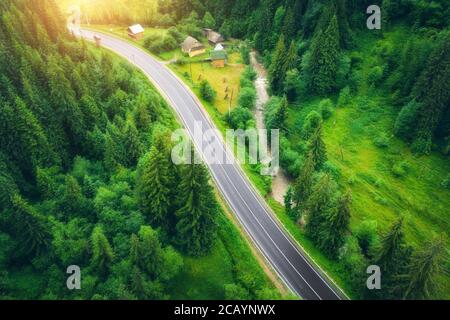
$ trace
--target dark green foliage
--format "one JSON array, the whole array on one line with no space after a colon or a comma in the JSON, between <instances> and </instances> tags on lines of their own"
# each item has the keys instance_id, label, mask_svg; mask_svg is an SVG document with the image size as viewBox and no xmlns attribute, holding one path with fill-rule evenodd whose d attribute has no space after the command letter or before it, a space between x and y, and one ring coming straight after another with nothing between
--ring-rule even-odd
<instances>
[{"instance_id":1,"label":"dark green foliage","mask_svg":"<svg viewBox=\"0 0 450 320\"><path fill-rule=\"evenodd\" d=\"M179 201L181 206L176 213L178 220L176 228L178 234L177 238L177 242L184 251L191 255L202 255L209 251L216 236L216 217L218 210L217 205L212 188L209 184L209 176L206 168L202 165L186 165L183 170L183 178L180 184Z\"/></svg>"},{"instance_id":2,"label":"dark green foliage","mask_svg":"<svg viewBox=\"0 0 450 320\"><path fill-rule=\"evenodd\" d=\"M203 99L209 102L213 102L217 94L215 91L211 86L207 80L203 80L200 84L200 94Z\"/></svg>"},{"instance_id":3,"label":"dark green foliage","mask_svg":"<svg viewBox=\"0 0 450 320\"><path fill-rule=\"evenodd\" d=\"M340 55L339 34L339 30L336 16L333 16L327 25L326 29L318 33L313 40L313 41L306 66L305 75L308 80L308 86L314 93L321 94L326 94L334 91L336 86L338 67L338 63Z\"/></svg>"},{"instance_id":4,"label":"dark green foliage","mask_svg":"<svg viewBox=\"0 0 450 320\"><path fill-rule=\"evenodd\" d=\"M322 137L322 125L320 124L315 131L309 140L308 147L308 152L311 156L316 170L320 170L327 159L326 148L325 144Z\"/></svg>"},{"instance_id":5,"label":"dark green foliage","mask_svg":"<svg viewBox=\"0 0 450 320\"><path fill-rule=\"evenodd\" d=\"M438 285L437 280L437 276L441 275L445 268L445 264L448 260L448 249L446 236L442 235L427 242L423 248L413 254L408 270L409 284L404 294L403 298L408 299L429 299Z\"/></svg>"},{"instance_id":6,"label":"dark green foliage","mask_svg":"<svg viewBox=\"0 0 450 320\"><path fill-rule=\"evenodd\" d=\"M169 156L169 152L166 138L160 135L156 140L149 153L143 157L138 181L139 197L140 206L142 211L153 224L168 226L169 220L168 214L171 203L170 197L171 193L170 189L171 185L170 172L171 168Z\"/></svg>"},{"instance_id":7,"label":"dark green foliage","mask_svg":"<svg viewBox=\"0 0 450 320\"><path fill-rule=\"evenodd\" d=\"M312 154L308 154L308 156L294 184L294 197L293 195L294 202L297 208L305 208L310 195L312 191L313 181L314 168L315 166Z\"/></svg>"}]
</instances>

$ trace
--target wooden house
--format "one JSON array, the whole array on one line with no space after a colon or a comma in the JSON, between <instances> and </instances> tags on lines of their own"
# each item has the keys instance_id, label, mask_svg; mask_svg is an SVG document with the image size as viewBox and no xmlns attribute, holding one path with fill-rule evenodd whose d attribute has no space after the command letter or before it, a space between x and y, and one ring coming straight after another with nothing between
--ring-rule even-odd
<instances>
[{"instance_id":1,"label":"wooden house","mask_svg":"<svg viewBox=\"0 0 450 320\"><path fill-rule=\"evenodd\" d=\"M206 52L206 49L204 45L196 39L190 36L189 36L182 42L181 47L182 51L192 57L200 55Z\"/></svg>"}]
</instances>

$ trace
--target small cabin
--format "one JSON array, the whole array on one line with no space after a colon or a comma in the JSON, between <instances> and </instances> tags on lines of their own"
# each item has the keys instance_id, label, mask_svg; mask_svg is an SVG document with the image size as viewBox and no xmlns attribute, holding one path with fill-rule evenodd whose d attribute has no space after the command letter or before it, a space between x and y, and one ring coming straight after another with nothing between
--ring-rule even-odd
<instances>
[{"instance_id":1,"label":"small cabin","mask_svg":"<svg viewBox=\"0 0 450 320\"><path fill-rule=\"evenodd\" d=\"M144 34L144 29L140 24L136 24L129 27L128 28L128 35L135 40L139 40L143 38Z\"/></svg>"},{"instance_id":2,"label":"small cabin","mask_svg":"<svg viewBox=\"0 0 450 320\"><path fill-rule=\"evenodd\" d=\"M190 36L188 36L183 42L181 45L182 52L183 52L189 55L189 57L192 57L200 55L206 52L206 48L205 47L201 42L194 38Z\"/></svg>"},{"instance_id":3,"label":"small cabin","mask_svg":"<svg viewBox=\"0 0 450 320\"><path fill-rule=\"evenodd\" d=\"M204 30L203 28L203 33L208 40L211 45L216 45L224 42L224 37L219 33L210 29L205 28Z\"/></svg>"},{"instance_id":4,"label":"small cabin","mask_svg":"<svg viewBox=\"0 0 450 320\"><path fill-rule=\"evenodd\" d=\"M227 55L225 51L223 50L212 50L210 54L210 58L212 66L216 68L224 68L227 62Z\"/></svg>"}]
</instances>

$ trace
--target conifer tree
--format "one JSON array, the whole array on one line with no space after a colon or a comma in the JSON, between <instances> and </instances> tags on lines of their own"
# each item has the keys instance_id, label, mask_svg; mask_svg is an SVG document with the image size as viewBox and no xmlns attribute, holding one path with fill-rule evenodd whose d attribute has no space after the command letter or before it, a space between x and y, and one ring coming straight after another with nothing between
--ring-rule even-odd
<instances>
[{"instance_id":1,"label":"conifer tree","mask_svg":"<svg viewBox=\"0 0 450 320\"><path fill-rule=\"evenodd\" d=\"M310 60L306 71L308 74L309 86L314 93L321 94L326 94L331 92L335 89L340 49L339 42L339 30L336 16L334 15L329 22L325 30L318 30L318 34L315 35L312 43Z\"/></svg>"},{"instance_id":2,"label":"conifer tree","mask_svg":"<svg viewBox=\"0 0 450 320\"><path fill-rule=\"evenodd\" d=\"M48 228L46 224L46 219L39 214L36 210L23 199L20 195L17 194L12 197L12 203L13 219L17 237L20 239L19 244L19 250L27 255L32 254L38 254L49 244L50 236Z\"/></svg>"},{"instance_id":3,"label":"conifer tree","mask_svg":"<svg viewBox=\"0 0 450 320\"><path fill-rule=\"evenodd\" d=\"M326 146L323 140L322 135L322 125L320 122L317 128L314 133L309 140L308 149L308 153L311 154L313 162L314 162L315 170L320 170L325 162L327 161Z\"/></svg>"},{"instance_id":4,"label":"conifer tree","mask_svg":"<svg viewBox=\"0 0 450 320\"><path fill-rule=\"evenodd\" d=\"M179 192L181 208L177 212L178 221L176 225L178 243L184 250L187 253L195 256L207 253L211 247L216 234L216 223L215 221L218 208L212 189L209 183L208 173L204 165L187 165L182 172L183 174Z\"/></svg>"},{"instance_id":5,"label":"conifer tree","mask_svg":"<svg viewBox=\"0 0 450 320\"><path fill-rule=\"evenodd\" d=\"M443 273L445 269L445 263L448 256L448 248L446 239L444 234L429 241L426 246L418 251L412 256L408 274L409 283L403 297L405 299L430 299L438 285L436 277Z\"/></svg>"},{"instance_id":6,"label":"conifer tree","mask_svg":"<svg viewBox=\"0 0 450 320\"><path fill-rule=\"evenodd\" d=\"M381 240L381 245L378 252L376 260L376 264L379 265L382 270L386 271L392 269L391 267L396 263L396 257L401 250L403 243L404 234L402 229L403 221L403 217L400 217L392 226L388 232L384 234Z\"/></svg>"},{"instance_id":7,"label":"conifer tree","mask_svg":"<svg viewBox=\"0 0 450 320\"><path fill-rule=\"evenodd\" d=\"M320 248L331 257L336 258L340 249L345 241L345 235L349 232L350 216L350 212L351 196L350 192L346 192L343 196L340 197L335 208L330 211L324 222L323 226L321 226L321 235L319 245Z\"/></svg>"},{"instance_id":8,"label":"conifer tree","mask_svg":"<svg viewBox=\"0 0 450 320\"><path fill-rule=\"evenodd\" d=\"M447 34L441 41L441 42L431 54L426 67L417 82L413 90L413 95L416 101L420 102L421 107L418 111L418 127L415 141L413 147L418 153L428 153L431 151L432 139L441 120L442 121L445 110L448 110L450 103L450 90L447 89L450 87L450 34Z\"/></svg>"},{"instance_id":9,"label":"conifer tree","mask_svg":"<svg viewBox=\"0 0 450 320\"><path fill-rule=\"evenodd\" d=\"M286 130L286 122L288 114L288 103L287 98L288 97L284 96L281 101L277 109L273 122L273 128L282 131Z\"/></svg>"},{"instance_id":10,"label":"conifer tree","mask_svg":"<svg viewBox=\"0 0 450 320\"><path fill-rule=\"evenodd\" d=\"M276 46L275 51L273 55L272 62L269 69L269 74L271 87L275 93L281 92L284 81L285 76L286 58L286 51L285 40L283 35L281 35Z\"/></svg>"},{"instance_id":11,"label":"conifer tree","mask_svg":"<svg viewBox=\"0 0 450 320\"><path fill-rule=\"evenodd\" d=\"M138 186L139 190L139 199L141 210L153 224L168 226L168 213L170 205L170 188L171 184L170 177L170 165L167 151L163 145L156 143L151 149L148 155L145 156L143 162Z\"/></svg>"},{"instance_id":12,"label":"conifer tree","mask_svg":"<svg viewBox=\"0 0 450 320\"><path fill-rule=\"evenodd\" d=\"M114 253L112 248L108 240L104 234L102 229L100 226L96 226L93 230L91 237L92 255L91 262L93 267L97 270L103 275L108 271L111 265L114 258Z\"/></svg>"},{"instance_id":13,"label":"conifer tree","mask_svg":"<svg viewBox=\"0 0 450 320\"><path fill-rule=\"evenodd\" d=\"M324 174L316 184L312 190L312 192L306 204L307 220L306 228L305 229L308 235L317 243L319 243L321 236L321 231L326 218L330 213L333 208L332 199L334 191L331 178L328 174Z\"/></svg>"}]
</instances>

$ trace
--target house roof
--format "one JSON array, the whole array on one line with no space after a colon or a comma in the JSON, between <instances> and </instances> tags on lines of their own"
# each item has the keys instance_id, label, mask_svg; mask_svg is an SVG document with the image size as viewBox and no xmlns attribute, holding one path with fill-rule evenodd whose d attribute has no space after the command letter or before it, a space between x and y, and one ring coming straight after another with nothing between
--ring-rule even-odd
<instances>
[{"instance_id":1,"label":"house roof","mask_svg":"<svg viewBox=\"0 0 450 320\"><path fill-rule=\"evenodd\" d=\"M129 26L128 29L132 34L136 34L143 33L144 31L143 27L139 24L134 24L136 25Z\"/></svg>"},{"instance_id":2,"label":"house roof","mask_svg":"<svg viewBox=\"0 0 450 320\"><path fill-rule=\"evenodd\" d=\"M219 51L214 50L210 52L210 56L211 60L225 60L227 57L227 55L225 51L223 50L217 50Z\"/></svg>"},{"instance_id":3,"label":"house roof","mask_svg":"<svg viewBox=\"0 0 450 320\"><path fill-rule=\"evenodd\" d=\"M219 43L215 46L214 51L219 51L224 50L224 48L222 44Z\"/></svg>"},{"instance_id":4,"label":"house roof","mask_svg":"<svg viewBox=\"0 0 450 320\"><path fill-rule=\"evenodd\" d=\"M181 45L182 49L186 51L193 50L191 49L198 48L202 48L204 47L202 43L201 43L196 39L190 36L188 36L183 42Z\"/></svg>"},{"instance_id":5,"label":"house roof","mask_svg":"<svg viewBox=\"0 0 450 320\"><path fill-rule=\"evenodd\" d=\"M210 42L215 43L223 42L224 40L223 36L220 34L214 31L209 31L207 37Z\"/></svg>"}]
</instances>

